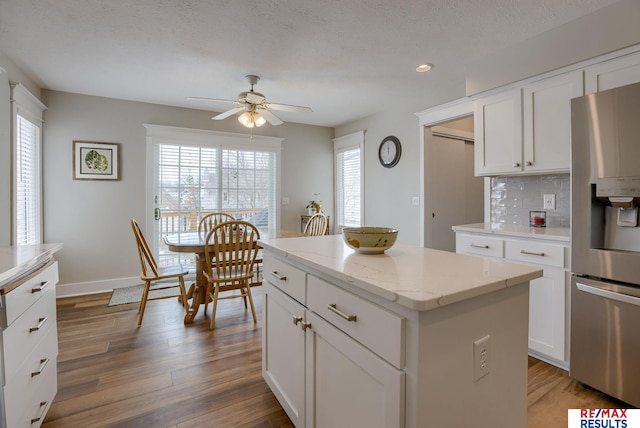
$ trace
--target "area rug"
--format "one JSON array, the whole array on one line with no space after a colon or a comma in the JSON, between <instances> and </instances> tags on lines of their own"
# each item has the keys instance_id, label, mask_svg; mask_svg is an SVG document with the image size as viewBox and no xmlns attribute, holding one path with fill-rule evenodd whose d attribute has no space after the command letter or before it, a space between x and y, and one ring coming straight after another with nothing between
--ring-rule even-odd
<instances>
[{"instance_id":1,"label":"area rug","mask_svg":"<svg viewBox=\"0 0 640 428\"><path fill-rule=\"evenodd\" d=\"M110 300L107 306L113 306L131 303L136 303L141 301L144 285L138 285L127 287L114 289ZM178 289L176 288L170 288L172 289L154 290L150 291L149 297L156 297L165 296L177 293Z\"/></svg>"}]
</instances>

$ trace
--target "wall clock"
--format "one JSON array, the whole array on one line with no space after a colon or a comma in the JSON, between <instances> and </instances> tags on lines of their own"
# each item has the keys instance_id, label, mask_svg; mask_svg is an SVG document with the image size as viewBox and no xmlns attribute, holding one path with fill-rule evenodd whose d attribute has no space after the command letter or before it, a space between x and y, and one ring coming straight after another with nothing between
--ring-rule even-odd
<instances>
[{"instance_id":1,"label":"wall clock","mask_svg":"<svg viewBox=\"0 0 640 428\"><path fill-rule=\"evenodd\" d=\"M389 136L384 138L380 144L379 151L379 158L380 162L384 167L389 168L394 167L399 161L401 154L401 144L398 138L394 136Z\"/></svg>"}]
</instances>

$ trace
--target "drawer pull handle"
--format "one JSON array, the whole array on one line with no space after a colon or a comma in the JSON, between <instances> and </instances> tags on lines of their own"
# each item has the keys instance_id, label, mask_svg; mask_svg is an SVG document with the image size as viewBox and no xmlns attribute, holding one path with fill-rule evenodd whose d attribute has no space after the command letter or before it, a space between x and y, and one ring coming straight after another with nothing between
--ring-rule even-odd
<instances>
[{"instance_id":1,"label":"drawer pull handle","mask_svg":"<svg viewBox=\"0 0 640 428\"><path fill-rule=\"evenodd\" d=\"M541 256L545 256L545 253L543 252L535 253L537 252L530 252L526 250L521 250L520 253L523 254L528 255Z\"/></svg>"},{"instance_id":2,"label":"drawer pull handle","mask_svg":"<svg viewBox=\"0 0 640 428\"><path fill-rule=\"evenodd\" d=\"M486 249L488 249L490 248L489 245L484 245L472 243L471 242L470 247Z\"/></svg>"},{"instance_id":3,"label":"drawer pull handle","mask_svg":"<svg viewBox=\"0 0 640 428\"><path fill-rule=\"evenodd\" d=\"M345 314L339 310L337 309L336 304L329 304L327 308L331 311L339 316L344 319L350 322L354 322L358 320L356 315L349 315Z\"/></svg>"},{"instance_id":4,"label":"drawer pull handle","mask_svg":"<svg viewBox=\"0 0 640 428\"><path fill-rule=\"evenodd\" d=\"M31 377L36 377L34 376L40 375L45 368L49 362L49 358L45 358L40 360L40 366L37 371L33 372L31 372Z\"/></svg>"},{"instance_id":5,"label":"drawer pull handle","mask_svg":"<svg viewBox=\"0 0 640 428\"><path fill-rule=\"evenodd\" d=\"M32 288L31 291L32 294L37 292L41 292L42 291L49 285L50 281L44 281L39 284L39 285Z\"/></svg>"},{"instance_id":6,"label":"drawer pull handle","mask_svg":"<svg viewBox=\"0 0 640 428\"><path fill-rule=\"evenodd\" d=\"M35 423L39 421L44 417L48 402L46 401L42 402L40 402L40 408L42 409L40 414L38 417L34 418L32 418L30 422L31 424Z\"/></svg>"},{"instance_id":7,"label":"drawer pull handle","mask_svg":"<svg viewBox=\"0 0 640 428\"><path fill-rule=\"evenodd\" d=\"M48 317L41 317L40 319L39 317L39 322L37 326L35 327L31 327L29 330L30 333L33 332L40 330L47 321L48 319Z\"/></svg>"},{"instance_id":8,"label":"drawer pull handle","mask_svg":"<svg viewBox=\"0 0 640 428\"><path fill-rule=\"evenodd\" d=\"M286 281L287 277L286 276L282 276L276 271L272 271L271 274L272 276L281 281Z\"/></svg>"},{"instance_id":9,"label":"drawer pull handle","mask_svg":"<svg viewBox=\"0 0 640 428\"><path fill-rule=\"evenodd\" d=\"M293 324L295 325L299 325L297 324L303 321L303 317L294 315L293 318Z\"/></svg>"}]
</instances>

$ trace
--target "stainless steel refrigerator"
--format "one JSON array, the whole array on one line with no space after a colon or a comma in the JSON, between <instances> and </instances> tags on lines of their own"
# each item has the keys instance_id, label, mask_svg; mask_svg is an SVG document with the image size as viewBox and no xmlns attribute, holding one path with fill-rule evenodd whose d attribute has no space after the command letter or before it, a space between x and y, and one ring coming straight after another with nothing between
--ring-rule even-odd
<instances>
[{"instance_id":1,"label":"stainless steel refrigerator","mask_svg":"<svg viewBox=\"0 0 640 428\"><path fill-rule=\"evenodd\" d=\"M570 375L583 383L634 406L640 406L640 228L638 224L638 207L640 203L640 83L572 99L571 221L571 255L572 277L571 286Z\"/></svg>"}]
</instances>

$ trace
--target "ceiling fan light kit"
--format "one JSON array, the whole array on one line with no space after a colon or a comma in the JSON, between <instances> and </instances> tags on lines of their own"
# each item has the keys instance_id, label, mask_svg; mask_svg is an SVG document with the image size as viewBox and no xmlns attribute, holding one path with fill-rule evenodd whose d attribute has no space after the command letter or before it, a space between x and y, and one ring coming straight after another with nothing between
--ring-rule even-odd
<instances>
[{"instance_id":1,"label":"ceiling fan light kit","mask_svg":"<svg viewBox=\"0 0 640 428\"><path fill-rule=\"evenodd\" d=\"M216 99L212 98L194 97L188 97L187 99L198 101L210 101L232 103L241 106L230 109L211 118L215 120L221 120L226 118L235 114L239 114L238 121L244 126L248 128L261 127L268 121L271 125L279 125L284 122L271 112L271 110L278 110L299 113L308 112L312 112L311 108L307 107L283 104L269 103L263 94L254 91L254 86L261 78L255 75L247 75L246 77L251 87L250 91L241 92L236 100Z\"/></svg>"}]
</instances>

